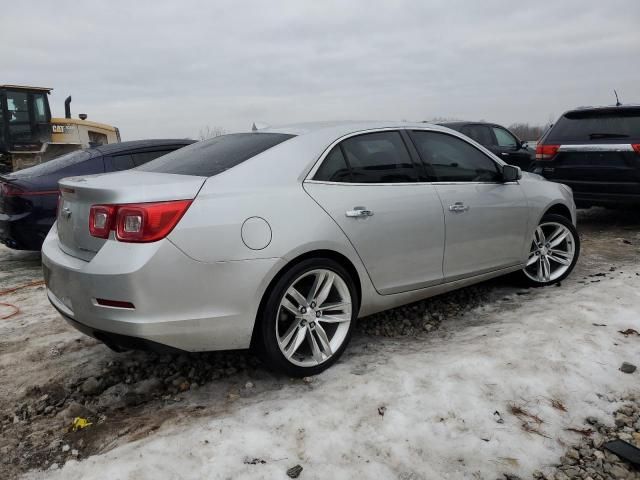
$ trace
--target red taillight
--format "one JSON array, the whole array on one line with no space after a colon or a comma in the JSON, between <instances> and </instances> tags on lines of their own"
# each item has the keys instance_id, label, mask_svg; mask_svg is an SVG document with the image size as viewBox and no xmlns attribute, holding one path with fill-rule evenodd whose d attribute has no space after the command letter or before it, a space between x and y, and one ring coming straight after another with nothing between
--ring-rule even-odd
<instances>
[{"instance_id":1,"label":"red taillight","mask_svg":"<svg viewBox=\"0 0 640 480\"><path fill-rule=\"evenodd\" d=\"M115 230L118 241L139 243L156 241L165 237L170 233L191 204L193 200L178 200L165 202L115 205L94 205L90 211L89 224L91 235L100 238L108 238L110 230Z\"/></svg>"},{"instance_id":2,"label":"red taillight","mask_svg":"<svg viewBox=\"0 0 640 480\"><path fill-rule=\"evenodd\" d=\"M634 151L638 154L640 154L640 144L633 144L631 145Z\"/></svg>"},{"instance_id":3,"label":"red taillight","mask_svg":"<svg viewBox=\"0 0 640 480\"><path fill-rule=\"evenodd\" d=\"M95 205L90 208L89 223L89 229L92 236L99 238L108 238L114 222L116 210L116 205Z\"/></svg>"},{"instance_id":4,"label":"red taillight","mask_svg":"<svg viewBox=\"0 0 640 480\"><path fill-rule=\"evenodd\" d=\"M561 145L549 145L539 144L536 148L536 160L541 161L539 160L546 161L551 160L557 153Z\"/></svg>"},{"instance_id":5,"label":"red taillight","mask_svg":"<svg viewBox=\"0 0 640 480\"><path fill-rule=\"evenodd\" d=\"M34 196L51 195L55 195L59 193L58 190L36 191L27 191L20 187L15 186L8 183L0 183L0 192L3 196L7 197L18 196Z\"/></svg>"}]
</instances>

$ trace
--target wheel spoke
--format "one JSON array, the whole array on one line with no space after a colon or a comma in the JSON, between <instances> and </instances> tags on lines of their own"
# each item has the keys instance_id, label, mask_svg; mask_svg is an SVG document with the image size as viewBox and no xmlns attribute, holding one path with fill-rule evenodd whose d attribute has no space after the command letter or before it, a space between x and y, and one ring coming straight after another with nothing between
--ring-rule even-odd
<instances>
[{"instance_id":1,"label":"wheel spoke","mask_svg":"<svg viewBox=\"0 0 640 480\"><path fill-rule=\"evenodd\" d=\"M308 305L306 298L296 289L292 286L287 290L287 294L293 298L296 301L300 307L307 307Z\"/></svg>"},{"instance_id":2,"label":"wheel spoke","mask_svg":"<svg viewBox=\"0 0 640 480\"><path fill-rule=\"evenodd\" d=\"M548 242L551 249L559 245L567 238L569 234L569 230L563 227L559 227L549 239Z\"/></svg>"},{"instance_id":3,"label":"wheel spoke","mask_svg":"<svg viewBox=\"0 0 640 480\"><path fill-rule=\"evenodd\" d=\"M322 316L318 318L318 321L328 323L340 323L347 322L351 320L351 316L349 312L349 314L346 313L344 314L322 315Z\"/></svg>"},{"instance_id":4,"label":"wheel spoke","mask_svg":"<svg viewBox=\"0 0 640 480\"><path fill-rule=\"evenodd\" d=\"M294 335L300 327L300 321L298 320L294 320L289 327L280 341L281 345L286 348L286 347L291 341Z\"/></svg>"},{"instance_id":5,"label":"wheel spoke","mask_svg":"<svg viewBox=\"0 0 640 480\"><path fill-rule=\"evenodd\" d=\"M349 309L351 305L351 303L347 302L336 302L332 303L328 303L318 306L317 308L323 311L327 311L342 310L344 311Z\"/></svg>"},{"instance_id":6,"label":"wheel spoke","mask_svg":"<svg viewBox=\"0 0 640 480\"><path fill-rule=\"evenodd\" d=\"M535 240L539 245L543 245L545 242L545 235L541 227L540 226L536 228L535 235Z\"/></svg>"},{"instance_id":7,"label":"wheel spoke","mask_svg":"<svg viewBox=\"0 0 640 480\"><path fill-rule=\"evenodd\" d=\"M538 261L539 256L535 255L535 252L531 252L529 258L526 264L527 268L528 267L532 265Z\"/></svg>"},{"instance_id":8,"label":"wheel spoke","mask_svg":"<svg viewBox=\"0 0 640 480\"><path fill-rule=\"evenodd\" d=\"M308 330L307 326L300 326L297 330L294 338L289 347L285 349L285 356L290 359L296 352L305 339Z\"/></svg>"},{"instance_id":9,"label":"wheel spoke","mask_svg":"<svg viewBox=\"0 0 640 480\"><path fill-rule=\"evenodd\" d=\"M550 264L548 259L545 255L542 260L544 277L544 281L548 281L550 280L551 270Z\"/></svg>"},{"instance_id":10,"label":"wheel spoke","mask_svg":"<svg viewBox=\"0 0 640 480\"><path fill-rule=\"evenodd\" d=\"M313 284L307 296L307 303L310 304L316 297L326 277L326 272L319 272L315 274L315 275Z\"/></svg>"},{"instance_id":11,"label":"wheel spoke","mask_svg":"<svg viewBox=\"0 0 640 480\"><path fill-rule=\"evenodd\" d=\"M282 301L281 306L296 316L300 314L300 312L298 308L285 296Z\"/></svg>"},{"instance_id":12,"label":"wheel spoke","mask_svg":"<svg viewBox=\"0 0 640 480\"><path fill-rule=\"evenodd\" d=\"M330 343L326 333L323 327L316 321L315 327L312 331L313 334L315 332L319 342L319 346L325 356L329 357L334 354L331 349Z\"/></svg>"},{"instance_id":13,"label":"wheel spoke","mask_svg":"<svg viewBox=\"0 0 640 480\"><path fill-rule=\"evenodd\" d=\"M307 332L307 337L312 353L314 359L318 364L322 363L323 359L322 353L313 333L309 329Z\"/></svg>"},{"instance_id":14,"label":"wheel spoke","mask_svg":"<svg viewBox=\"0 0 640 480\"><path fill-rule=\"evenodd\" d=\"M328 271L322 286L317 295L314 299L316 305L320 305L324 303L329 295L336 275Z\"/></svg>"},{"instance_id":15,"label":"wheel spoke","mask_svg":"<svg viewBox=\"0 0 640 480\"><path fill-rule=\"evenodd\" d=\"M567 266L571 264L571 261L567 258L562 257L554 254L550 252L547 256L548 258L549 259L553 261L562 265Z\"/></svg>"}]
</instances>

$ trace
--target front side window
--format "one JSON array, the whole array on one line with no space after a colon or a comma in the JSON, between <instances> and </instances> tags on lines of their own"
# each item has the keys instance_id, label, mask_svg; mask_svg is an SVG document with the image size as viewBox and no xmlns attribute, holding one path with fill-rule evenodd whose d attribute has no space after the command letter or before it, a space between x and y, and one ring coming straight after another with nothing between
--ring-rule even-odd
<instances>
[{"instance_id":1,"label":"front side window","mask_svg":"<svg viewBox=\"0 0 640 480\"><path fill-rule=\"evenodd\" d=\"M517 145L517 141L514 136L502 128L497 127L493 127L493 131L495 135L497 141L497 145L501 147L516 149Z\"/></svg>"},{"instance_id":2,"label":"front side window","mask_svg":"<svg viewBox=\"0 0 640 480\"><path fill-rule=\"evenodd\" d=\"M417 173L409 153L399 132L395 131L386 131L355 136L343 141L329 153L316 175L314 179L325 180L332 178L341 178L341 180L332 180L357 183L406 183L419 181Z\"/></svg>"},{"instance_id":3,"label":"front side window","mask_svg":"<svg viewBox=\"0 0 640 480\"><path fill-rule=\"evenodd\" d=\"M499 169L495 162L475 147L459 138L445 133L422 131L412 131L411 135L423 160L430 165L438 181L457 182L499 182L501 178Z\"/></svg>"}]
</instances>

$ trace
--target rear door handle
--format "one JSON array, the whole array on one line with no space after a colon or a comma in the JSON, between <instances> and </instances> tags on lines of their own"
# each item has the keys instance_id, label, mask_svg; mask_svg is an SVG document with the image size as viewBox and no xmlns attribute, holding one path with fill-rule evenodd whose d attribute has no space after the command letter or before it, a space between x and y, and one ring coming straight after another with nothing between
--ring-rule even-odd
<instances>
[{"instance_id":1,"label":"rear door handle","mask_svg":"<svg viewBox=\"0 0 640 480\"><path fill-rule=\"evenodd\" d=\"M457 202L454 204L449 206L449 211L454 212L459 212L457 213L465 212L469 210L469 206L465 206L463 202Z\"/></svg>"},{"instance_id":2,"label":"rear door handle","mask_svg":"<svg viewBox=\"0 0 640 480\"><path fill-rule=\"evenodd\" d=\"M366 209L366 207L355 207L353 208L355 209L346 211L345 214L347 217L351 217L355 218L360 217L364 217L373 216L373 211Z\"/></svg>"}]
</instances>

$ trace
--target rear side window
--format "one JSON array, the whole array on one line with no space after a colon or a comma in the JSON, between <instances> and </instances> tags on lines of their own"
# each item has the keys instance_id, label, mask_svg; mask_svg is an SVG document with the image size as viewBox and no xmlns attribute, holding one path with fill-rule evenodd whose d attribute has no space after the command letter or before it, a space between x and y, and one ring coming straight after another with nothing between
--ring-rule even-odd
<instances>
[{"instance_id":1,"label":"rear side window","mask_svg":"<svg viewBox=\"0 0 640 480\"><path fill-rule=\"evenodd\" d=\"M157 151L134 153L132 156L133 162L136 167L147 163L157 158L167 154L175 150L173 147L172 149L168 150Z\"/></svg>"},{"instance_id":2,"label":"rear side window","mask_svg":"<svg viewBox=\"0 0 640 480\"><path fill-rule=\"evenodd\" d=\"M113 156L111 160L113 170L116 171L128 170L134 167L133 158L132 160L132 155L128 154L124 154L126 155L121 155Z\"/></svg>"},{"instance_id":3,"label":"rear side window","mask_svg":"<svg viewBox=\"0 0 640 480\"><path fill-rule=\"evenodd\" d=\"M438 181L457 182L500 182L500 172L496 163L474 146L452 135L437 132L413 131L411 135L423 160L431 166Z\"/></svg>"},{"instance_id":4,"label":"rear side window","mask_svg":"<svg viewBox=\"0 0 640 480\"><path fill-rule=\"evenodd\" d=\"M141 166L139 170L152 172L189 175L210 177L225 171L293 137L287 134L253 132L224 135L190 145L160 157Z\"/></svg>"},{"instance_id":5,"label":"rear side window","mask_svg":"<svg viewBox=\"0 0 640 480\"><path fill-rule=\"evenodd\" d=\"M419 181L418 177L409 153L399 132L395 131L380 132L360 135L349 138L340 143L326 158L314 178L320 180L328 180L332 178L342 178L334 181L361 183L406 183ZM348 169L348 175L344 168Z\"/></svg>"},{"instance_id":6,"label":"rear side window","mask_svg":"<svg viewBox=\"0 0 640 480\"><path fill-rule=\"evenodd\" d=\"M351 173L347 165L343 154L340 145L336 145L331 151L325 158L325 159L313 178L316 180L339 182L351 182L352 180Z\"/></svg>"},{"instance_id":7,"label":"rear side window","mask_svg":"<svg viewBox=\"0 0 640 480\"><path fill-rule=\"evenodd\" d=\"M545 140L545 143L561 143L566 141L589 142L599 142L603 140L621 140L623 144L628 140L640 140L640 109L630 108L613 108L611 109L576 111L565 113L552 128Z\"/></svg>"},{"instance_id":8,"label":"rear side window","mask_svg":"<svg viewBox=\"0 0 640 480\"><path fill-rule=\"evenodd\" d=\"M486 146L491 145L495 143L488 126L482 125L468 125L462 128L461 132L474 140L482 145Z\"/></svg>"}]
</instances>

